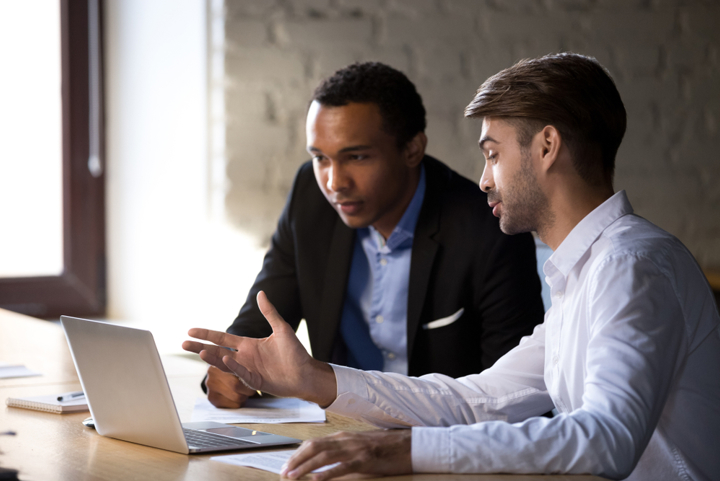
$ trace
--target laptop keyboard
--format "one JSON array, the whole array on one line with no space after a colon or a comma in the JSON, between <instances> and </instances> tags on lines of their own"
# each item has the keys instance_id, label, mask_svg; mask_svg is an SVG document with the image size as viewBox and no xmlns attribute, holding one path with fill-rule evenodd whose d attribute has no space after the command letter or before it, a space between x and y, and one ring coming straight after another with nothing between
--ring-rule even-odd
<instances>
[{"instance_id":1,"label":"laptop keyboard","mask_svg":"<svg viewBox=\"0 0 720 481\"><path fill-rule=\"evenodd\" d=\"M192 449L196 449L222 447L257 445L256 443L240 439L223 436L208 432L183 428L183 432L189 447Z\"/></svg>"}]
</instances>

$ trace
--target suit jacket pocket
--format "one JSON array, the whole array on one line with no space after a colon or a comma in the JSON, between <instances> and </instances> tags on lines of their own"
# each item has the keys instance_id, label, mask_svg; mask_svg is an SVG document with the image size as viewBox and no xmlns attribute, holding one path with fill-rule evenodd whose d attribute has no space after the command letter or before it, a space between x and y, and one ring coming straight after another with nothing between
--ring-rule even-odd
<instances>
[{"instance_id":1,"label":"suit jacket pocket","mask_svg":"<svg viewBox=\"0 0 720 481\"><path fill-rule=\"evenodd\" d=\"M442 318L435 320L423 325L423 329L434 329L447 326L455 322L462 316L464 312L464 308L462 308L450 316Z\"/></svg>"}]
</instances>

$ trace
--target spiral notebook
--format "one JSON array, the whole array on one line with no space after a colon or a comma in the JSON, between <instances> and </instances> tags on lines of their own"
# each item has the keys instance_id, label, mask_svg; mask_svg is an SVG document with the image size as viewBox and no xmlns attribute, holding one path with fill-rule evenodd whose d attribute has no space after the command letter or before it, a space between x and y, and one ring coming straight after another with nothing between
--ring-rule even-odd
<instances>
[{"instance_id":1,"label":"spiral notebook","mask_svg":"<svg viewBox=\"0 0 720 481\"><path fill-rule=\"evenodd\" d=\"M76 399L68 401L61 402L57 400L58 396L62 396L63 394L48 395L17 398L7 398L6 402L7 406L34 410L61 414L65 413L85 411L89 410L87 402L85 398Z\"/></svg>"}]
</instances>

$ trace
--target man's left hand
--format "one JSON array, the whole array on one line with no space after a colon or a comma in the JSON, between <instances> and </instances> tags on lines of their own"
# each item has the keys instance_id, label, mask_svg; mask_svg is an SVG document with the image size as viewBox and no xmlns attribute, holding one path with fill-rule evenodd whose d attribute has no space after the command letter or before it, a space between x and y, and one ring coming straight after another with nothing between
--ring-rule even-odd
<instances>
[{"instance_id":1,"label":"man's left hand","mask_svg":"<svg viewBox=\"0 0 720 481\"><path fill-rule=\"evenodd\" d=\"M303 442L299 449L294 453L281 473L285 477L297 479L321 467L340 463L330 469L311 476L314 481L321 481L353 473L359 473L379 475L393 475L408 474L412 472L411 453L411 429L390 430L353 433L341 432Z\"/></svg>"}]
</instances>

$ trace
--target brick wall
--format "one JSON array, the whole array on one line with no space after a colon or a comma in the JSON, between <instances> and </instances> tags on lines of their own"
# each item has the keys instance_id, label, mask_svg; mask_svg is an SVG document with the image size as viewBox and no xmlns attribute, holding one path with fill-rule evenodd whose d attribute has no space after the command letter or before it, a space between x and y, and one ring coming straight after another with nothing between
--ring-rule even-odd
<instances>
[{"instance_id":1,"label":"brick wall","mask_svg":"<svg viewBox=\"0 0 720 481\"><path fill-rule=\"evenodd\" d=\"M353 61L379 60L404 71L417 86L428 111L428 151L473 180L478 180L484 163L476 146L480 124L463 118L462 111L482 81L521 58L568 50L594 56L613 74L628 111L628 129L617 159L616 189L626 189L638 213L678 236L704 266L720 266L720 5L717 1L661 0L226 0L226 56L227 174L230 186L226 196L225 208L232 222L266 242L273 229L297 167L309 156L305 153L304 120L308 98L319 80Z\"/></svg>"}]
</instances>

